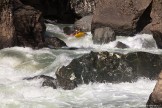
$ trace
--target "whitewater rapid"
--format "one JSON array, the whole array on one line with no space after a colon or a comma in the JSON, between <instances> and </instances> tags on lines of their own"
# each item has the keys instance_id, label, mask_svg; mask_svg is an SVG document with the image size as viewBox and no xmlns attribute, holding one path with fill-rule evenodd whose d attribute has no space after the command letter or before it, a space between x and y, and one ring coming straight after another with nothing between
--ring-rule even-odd
<instances>
[{"instance_id":1,"label":"whitewater rapid","mask_svg":"<svg viewBox=\"0 0 162 108\"><path fill-rule=\"evenodd\" d=\"M54 49L45 48L38 50L34 50L30 48L17 47L9 48L4 49L0 50L0 108L128 108L132 107L136 108L141 107L145 107L147 100L155 85L156 81L152 81L148 79L143 78L139 78L138 82L130 83L126 82L117 84L107 83L97 83L85 85L85 84L79 86L73 90L64 90L60 88L56 89L53 89L49 87L41 87L42 80L40 79L28 81L22 79L26 77L32 77L38 75L46 75L50 76L55 77L55 71L64 65L68 65L72 60L92 51L104 51L124 53L132 52L137 51L142 51L159 54L162 54L162 51L158 49L154 40L151 35L143 34L138 34L133 37L120 37L115 41L108 44L100 45L93 44L91 34L87 32L87 36L81 38L69 37L64 34L62 30L63 25L59 26L47 24L47 34L51 36L56 36L65 41L68 47L76 47L81 49L76 50ZM118 40L122 42L131 47L127 49L122 49L114 48Z\"/></svg>"}]
</instances>

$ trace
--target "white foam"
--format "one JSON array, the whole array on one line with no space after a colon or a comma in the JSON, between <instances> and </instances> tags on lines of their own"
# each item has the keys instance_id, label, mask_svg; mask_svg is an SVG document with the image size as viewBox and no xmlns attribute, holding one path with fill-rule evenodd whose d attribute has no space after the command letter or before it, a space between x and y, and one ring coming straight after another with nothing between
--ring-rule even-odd
<instances>
[{"instance_id":1,"label":"white foam","mask_svg":"<svg viewBox=\"0 0 162 108\"><path fill-rule=\"evenodd\" d=\"M138 34L132 37L127 36L125 37L117 36L117 40L109 43L108 44L96 45L98 44L93 44L92 37L92 35L89 31L86 36L79 38L77 38L73 36L69 36L65 35L59 27L55 25L48 25L47 28L48 28L47 31L52 32L54 34L59 34L54 36L56 36L66 42L66 44L70 47L87 48L92 48L98 50L106 50L110 49L115 48L118 41L119 41L127 45L131 49L145 49L143 50L150 49L157 49L157 46L155 40L154 40L152 35L146 34Z\"/></svg>"},{"instance_id":2,"label":"white foam","mask_svg":"<svg viewBox=\"0 0 162 108\"><path fill-rule=\"evenodd\" d=\"M36 79L31 81L21 80L25 77L28 77L43 74L49 75L54 77L55 71L59 68L64 65L68 65L72 59L76 58L86 53L89 53L91 49L85 49L90 48L94 49L98 51L103 50L115 49L116 41L112 42L108 44L100 45L95 45L92 41L92 37L90 33L86 36L81 38L69 37L63 34L61 29L57 26L49 25L47 28L51 34L54 32L64 40L69 46L83 48L78 50L54 50L46 48L38 50L34 50L30 48L15 47L11 48L7 48L0 51L0 108L49 108L53 107L60 108L70 108L74 107L79 108L94 108L92 107L101 108L116 108L144 107L147 100L155 85L155 81L151 81L147 79L140 79L136 82L132 83L121 83L117 84L107 83L103 83L85 84L81 85L73 90L64 90L60 88L55 90L51 88L47 87L41 87L42 79ZM142 34L144 35L136 35L135 37L123 38L123 37L116 40L122 42L131 47L133 51L144 48L154 53L162 53L162 51L157 50L154 41L151 35ZM121 52L125 50L119 50Z\"/></svg>"},{"instance_id":3,"label":"white foam","mask_svg":"<svg viewBox=\"0 0 162 108\"><path fill-rule=\"evenodd\" d=\"M116 108L121 107L119 108L140 107L144 107L147 100L149 96L152 91L155 84L155 81L151 81L146 79L141 79L134 83L121 83L117 84L105 83L98 83L86 85L81 85L75 89L73 90L67 90L57 89L55 90L51 88L45 87L40 87L40 84L41 80L27 81L20 82L16 84L11 84L7 86L9 87L2 87L6 89L4 89L0 86L1 90L0 91L0 99L3 101L0 101L0 106L2 106L6 104L17 104L21 107L20 108L26 105L26 107L35 107L42 106L40 107L50 108L50 106L55 106L65 108L79 107L80 108L90 108L95 107L108 108L106 107L112 108ZM5 107L3 108L7 108L9 107ZM7 89L6 91L4 90Z\"/></svg>"}]
</instances>

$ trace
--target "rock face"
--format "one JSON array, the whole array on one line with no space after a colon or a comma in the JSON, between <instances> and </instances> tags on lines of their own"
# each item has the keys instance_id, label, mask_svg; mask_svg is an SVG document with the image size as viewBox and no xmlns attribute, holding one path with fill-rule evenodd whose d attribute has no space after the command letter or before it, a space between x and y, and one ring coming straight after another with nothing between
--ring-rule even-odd
<instances>
[{"instance_id":1,"label":"rock face","mask_svg":"<svg viewBox=\"0 0 162 108\"><path fill-rule=\"evenodd\" d=\"M97 0L71 0L71 6L75 11L75 13L83 17L84 16L86 16L92 14L94 12L96 5L96 3L99 1Z\"/></svg>"},{"instance_id":2,"label":"rock face","mask_svg":"<svg viewBox=\"0 0 162 108\"><path fill-rule=\"evenodd\" d=\"M145 26L151 22L150 14L151 12L152 0L99 0L99 1L96 5L96 7L92 21L92 33L95 35L94 33L96 29L103 27L110 27L115 33L115 35L121 35L128 36L133 35L138 32L142 31Z\"/></svg>"},{"instance_id":3,"label":"rock face","mask_svg":"<svg viewBox=\"0 0 162 108\"><path fill-rule=\"evenodd\" d=\"M92 24L93 26L92 30L96 30L95 29L103 26L107 26L111 28L115 31L116 35L131 35L137 32L138 31L140 31L138 26L142 26L143 26L148 24L150 21L150 19L144 19L146 20L145 22L143 18L142 20L141 18L143 14L144 14L147 9L148 7L148 10L152 2L152 0L100 0L97 4L96 9L94 13L93 22ZM139 25L138 24L139 22L143 22L139 24Z\"/></svg>"},{"instance_id":4,"label":"rock face","mask_svg":"<svg viewBox=\"0 0 162 108\"><path fill-rule=\"evenodd\" d=\"M147 108L158 108L162 107L162 70L161 73L160 73L155 87L149 98L148 102L147 103Z\"/></svg>"},{"instance_id":5,"label":"rock face","mask_svg":"<svg viewBox=\"0 0 162 108\"><path fill-rule=\"evenodd\" d=\"M17 39L16 45L19 46L25 46L35 48L37 47L40 48L44 46L44 41L45 25L42 17L42 13L39 11L30 6L26 6L24 5L20 2L15 2L14 5L14 23L16 34L16 41Z\"/></svg>"},{"instance_id":6,"label":"rock face","mask_svg":"<svg viewBox=\"0 0 162 108\"><path fill-rule=\"evenodd\" d=\"M13 9L12 5L12 1L10 0L0 0L0 49L7 47L9 47L13 46L14 42L14 39L13 41L15 34L15 29L13 23L13 18L12 7Z\"/></svg>"},{"instance_id":7,"label":"rock face","mask_svg":"<svg viewBox=\"0 0 162 108\"><path fill-rule=\"evenodd\" d=\"M160 0L153 0L152 8L151 15L152 20L151 27L150 28L153 34L154 39L155 39L157 44L159 48L162 48L162 28L161 30L162 24L162 1Z\"/></svg>"},{"instance_id":8,"label":"rock face","mask_svg":"<svg viewBox=\"0 0 162 108\"><path fill-rule=\"evenodd\" d=\"M83 56L77 59L74 59L68 66L64 66L59 70L56 72L56 76L59 77L58 82L59 80L61 86L63 87L67 87L68 86L67 82L71 82L69 85L73 84L75 83L76 85L84 83L95 82L123 82L127 81L131 82L136 80L140 77L146 77L151 79L155 79L158 76L159 72L162 68L162 57L159 55L152 54L143 52L139 52L131 53L125 55L116 53L103 52L99 53L91 52L92 53Z\"/></svg>"}]
</instances>

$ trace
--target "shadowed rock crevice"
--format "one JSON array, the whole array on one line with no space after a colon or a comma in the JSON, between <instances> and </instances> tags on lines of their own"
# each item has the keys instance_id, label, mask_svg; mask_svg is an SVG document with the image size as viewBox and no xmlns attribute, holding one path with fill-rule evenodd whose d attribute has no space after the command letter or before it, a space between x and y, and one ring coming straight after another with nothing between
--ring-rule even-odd
<instances>
[{"instance_id":1,"label":"shadowed rock crevice","mask_svg":"<svg viewBox=\"0 0 162 108\"><path fill-rule=\"evenodd\" d=\"M56 22L61 23L74 23L75 19L81 18L75 13L74 9L71 8L70 0L21 0L22 3L26 5L29 5L39 10L43 13L43 16L45 19L56 20Z\"/></svg>"},{"instance_id":2,"label":"shadowed rock crevice","mask_svg":"<svg viewBox=\"0 0 162 108\"><path fill-rule=\"evenodd\" d=\"M139 19L137 23L136 30L137 33L142 31L144 28L145 27L150 23L152 22L152 19L150 15L151 14L152 6L152 1L150 4L143 13Z\"/></svg>"}]
</instances>

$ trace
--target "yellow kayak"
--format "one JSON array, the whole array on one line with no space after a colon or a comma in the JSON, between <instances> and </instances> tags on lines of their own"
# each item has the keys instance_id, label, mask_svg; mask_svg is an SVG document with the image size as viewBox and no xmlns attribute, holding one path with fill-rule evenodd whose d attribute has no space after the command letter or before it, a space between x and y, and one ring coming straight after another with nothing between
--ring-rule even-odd
<instances>
[{"instance_id":1,"label":"yellow kayak","mask_svg":"<svg viewBox=\"0 0 162 108\"><path fill-rule=\"evenodd\" d=\"M77 39L78 38L85 36L87 34L84 32L80 32L74 35Z\"/></svg>"}]
</instances>

